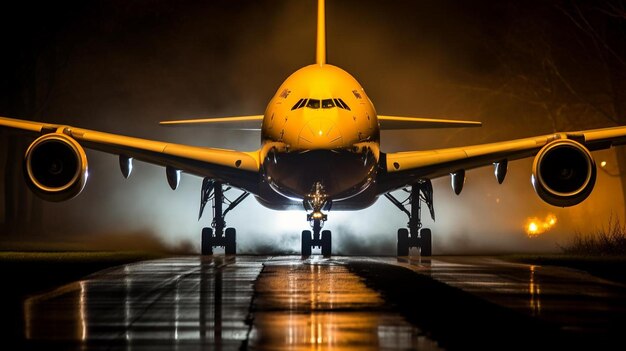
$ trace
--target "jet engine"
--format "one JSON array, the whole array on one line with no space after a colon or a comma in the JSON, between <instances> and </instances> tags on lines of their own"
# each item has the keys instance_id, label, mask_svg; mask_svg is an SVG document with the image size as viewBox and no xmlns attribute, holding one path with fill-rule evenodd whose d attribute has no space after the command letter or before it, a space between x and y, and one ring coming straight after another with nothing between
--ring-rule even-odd
<instances>
[{"instance_id":1,"label":"jet engine","mask_svg":"<svg viewBox=\"0 0 626 351\"><path fill-rule=\"evenodd\" d=\"M551 142L543 147L536 156L532 168L532 176L531 181L536 192L542 200L554 206L567 207L578 204L587 198L593 189L596 178L596 166L592 156L587 148L574 140L566 139Z\"/></svg>"},{"instance_id":2,"label":"jet engine","mask_svg":"<svg viewBox=\"0 0 626 351\"><path fill-rule=\"evenodd\" d=\"M45 200L57 202L68 200L78 195L83 189L86 183L88 175L88 167L87 158L84 150L76 140L64 134L58 133L44 134L34 141L27 149L24 162L24 174L26 182L32 191L39 197Z\"/></svg>"}]
</instances>

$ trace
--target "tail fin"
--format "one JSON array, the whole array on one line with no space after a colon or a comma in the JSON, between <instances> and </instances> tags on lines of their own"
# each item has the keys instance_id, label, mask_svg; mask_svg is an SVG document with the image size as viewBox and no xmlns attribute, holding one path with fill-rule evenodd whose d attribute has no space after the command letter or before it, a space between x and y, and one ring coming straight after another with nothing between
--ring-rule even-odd
<instances>
[{"instance_id":1,"label":"tail fin","mask_svg":"<svg viewBox=\"0 0 626 351\"><path fill-rule=\"evenodd\" d=\"M325 0L318 0L318 7L317 30L317 35L316 58L316 64L321 65L326 64L326 47L325 14Z\"/></svg>"}]
</instances>

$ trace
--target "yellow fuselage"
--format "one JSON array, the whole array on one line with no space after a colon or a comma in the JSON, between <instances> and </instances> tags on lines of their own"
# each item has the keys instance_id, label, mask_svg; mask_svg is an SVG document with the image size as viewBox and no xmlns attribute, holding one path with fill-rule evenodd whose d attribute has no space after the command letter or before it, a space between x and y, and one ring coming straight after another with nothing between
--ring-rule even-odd
<instances>
[{"instance_id":1,"label":"yellow fuselage","mask_svg":"<svg viewBox=\"0 0 626 351\"><path fill-rule=\"evenodd\" d=\"M293 201L300 201L310 196L313 188L318 184L322 186L325 195L332 201L344 201L363 193L374 182L380 154L379 149L380 132L375 109L361 85L349 74L338 67L326 64L313 64L298 70L285 80L269 103L265 112L262 128L262 148L261 153L263 180L272 190ZM373 199L357 207L367 207Z\"/></svg>"}]
</instances>

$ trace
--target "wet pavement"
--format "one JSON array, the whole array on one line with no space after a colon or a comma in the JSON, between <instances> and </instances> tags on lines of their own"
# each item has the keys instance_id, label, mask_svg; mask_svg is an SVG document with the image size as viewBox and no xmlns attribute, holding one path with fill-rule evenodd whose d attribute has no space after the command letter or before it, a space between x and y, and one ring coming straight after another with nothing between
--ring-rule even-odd
<instances>
[{"instance_id":1,"label":"wet pavement","mask_svg":"<svg viewBox=\"0 0 626 351\"><path fill-rule=\"evenodd\" d=\"M239 256L216 258L185 257L137 263L95 274L83 280L27 300L25 304L25 336L31 346L48 345L86 349L117 349L134 350L183 349L187 350L244 348L270 350L287 349L291 350L340 348L348 350L399 349L438 350L437 344L395 312L378 293L368 288L359 277L347 270L343 261L314 258L303 260L299 257L268 258Z\"/></svg>"},{"instance_id":2,"label":"wet pavement","mask_svg":"<svg viewBox=\"0 0 626 351\"><path fill-rule=\"evenodd\" d=\"M508 349L515 348L516 340L526 340L534 330L549 335L562 332L604 337L619 335L626 325L626 286L569 269L508 263L494 258L472 257L440 257L422 260L418 258L373 258L343 257L324 259L316 256L306 259L295 257L217 256L210 258L184 257L142 262L102 271L83 280L28 299L24 305L24 336L28 347L65 348L86 350L235 349L282 350L355 349L406 349L435 350L443 348L464 348L469 345L490 348L486 341L493 340L492 348L499 345L498 334L508 341Z\"/></svg>"},{"instance_id":3,"label":"wet pavement","mask_svg":"<svg viewBox=\"0 0 626 351\"><path fill-rule=\"evenodd\" d=\"M306 260L291 257L270 259L266 262L265 267L257 282L254 306L254 321L249 345L256 349L277 349L304 350L334 348L345 350L390 350L405 349L438 350L437 343L429 338L421 331L407 322L375 291L367 287L361 278L348 270L346 260L327 260L314 257Z\"/></svg>"},{"instance_id":4,"label":"wet pavement","mask_svg":"<svg viewBox=\"0 0 626 351\"><path fill-rule=\"evenodd\" d=\"M33 344L46 343L58 346L81 346L81 349L100 349L153 350L192 346L196 349L210 348L238 349L247 338L250 328L247 322L256 279L262 269L262 261L256 258L215 256L215 258L185 257L143 262L129 265L95 274L82 281L65 286L49 293L26 300L24 308L25 338Z\"/></svg>"},{"instance_id":5,"label":"wet pavement","mask_svg":"<svg viewBox=\"0 0 626 351\"><path fill-rule=\"evenodd\" d=\"M392 264L399 264L450 286L455 287L503 307L528 315L555 326L564 331L579 334L587 334L591 337L619 336L626 327L626 285L595 277L582 271L561 267L513 263L489 257L445 257L421 260L418 256L404 259L385 259Z\"/></svg>"}]
</instances>

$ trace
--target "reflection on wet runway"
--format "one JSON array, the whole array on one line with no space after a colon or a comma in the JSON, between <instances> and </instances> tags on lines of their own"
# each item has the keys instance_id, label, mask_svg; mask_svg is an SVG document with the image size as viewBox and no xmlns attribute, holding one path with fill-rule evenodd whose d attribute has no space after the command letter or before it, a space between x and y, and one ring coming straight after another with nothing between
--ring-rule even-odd
<instances>
[{"instance_id":1,"label":"reflection on wet runway","mask_svg":"<svg viewBox=\"0 0 626 351\"><path fill-rule=\"evenodd\" d=\"M48 293L30 298L24 304L24 333L28 343L58 346L62 348L143 350L176 349L194 350L209 349L277 349L300 350L337 349L438 349L440 344L455 345L448 340L434 341L429 335L445 338L450 326L444 322L443 330L416 314L436 319L438 315L421 314L424 309L412 302L412 295L406 300L390 301L367 286L382 281L394 286L379 286L383 292L409 288L415 292L425 291L432 294L427 306L431 312L443 310L451 301L437 296L460 296L446 293L447 289L466 292L513 311L550 323L553 329L589 335L595 340L608 336L619 339L626 322L626 286L569 269L509 263L492 258L470 257L440 257L421 260L414 258L329 258L215 256L211 258L187 257L141 262L101 272ZM391 271L388 265L400 266L423 277L430 277L445 284L436 284L430 279L413 279L410 287L402 287L408 282L383 280L380 275ZM430 334L407 322L405 318L420 322L421 328L431 328ZM453 310L446 318L458 319ZM398 306L409 308L411 312L400 310ZM527 324L518 324L522 332ZM369 278L367 282L355 272Z\"/></svg>"},{"instance_id":2,"label":"reflection on wet runway","mask_svg":"<svg viewBox=\"0 0 626 351\"><path fill-rule=\"evenodd\" d=\"M267 349L313 350L332 348L345 350L408 349L432 350L437 349L437 344L428 338L419 330L408 323L398 314L392 311L378 293L368 288L360 278L335 261L315 258L296 263L287 259L276 259L268 261L257 283L254 310L255 319L250 342L251 346Z\"/></svg>"},{"instance_id":3,"label":"reflection on wet runway","mask_svg":"<svg viewBox=\"0 0 626 351\"><path fill-rule=\"evenodd\" d=\"M156 350L161 349L238 349L242 348L267 349L313 350L330 348L351 349L437 349L437 344L393 311L380 295L366 286L362 279L347 270L341 260L303 259L298 257L274 258L217 256L213 258L187 257L143 262L105 271L43 295L32 297L25 302L25 338L31 342L92 349Z\"/></svg>"},{"instance_id":4,"label":"reflection on wet runway","mask_svg":"<svg viewBox=\"0 0 626 351\"><path fill-rule=\"evenodd\" d=\"M174 345L195 345L229 349L238 348L247 337L250 328L246 323L254 290L253 284L262 268L262 262L256 259L218 257L206 260L196 257L188 257L139 263L100 273L80 282L65 286L51 293L31 298L25 302L25 335L28 340L56 341L71 344L78 343L88 348L103 348L121 346L129 350L160 347L167 349Z\"/></svg>"}]
</instances>

